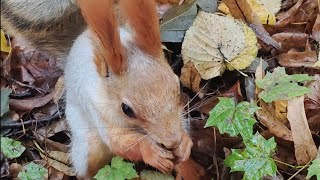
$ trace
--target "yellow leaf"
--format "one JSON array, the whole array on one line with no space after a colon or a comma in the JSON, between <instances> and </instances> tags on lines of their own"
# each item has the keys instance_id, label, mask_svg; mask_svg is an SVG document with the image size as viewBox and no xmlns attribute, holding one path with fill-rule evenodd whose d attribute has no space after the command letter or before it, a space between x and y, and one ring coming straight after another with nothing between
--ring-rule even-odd
<instances>
[{"instance_id":1,"label":"yellow leaf","mask_svg":"<svg viewBox=\"0 0 320 180\"><path fill-rule=\"evenodd\" d=\"M275 14L280 11L281 5L281 0L246 0L253 12L255 12L259 18L261 23L264 24L274 25L276 23L276 19ZM221 2L218 7L218 10L226 14L230 14L229 8L224 4L226 3Z\"/></svg>"},{"instance_id":2,"label":"yellow leaf","mask_svg":"<svg viewBox=\"0 0 320 180\"><path fill-rule=\"evenodd\" d=\"M3 30L1 28L1 51L4 52L9 53L11 51L11 47L9 46L8 45L5 35Z\"/></svg>"},{"instance_id":3,"label":"yellow leaf","mask_svg":"<svg viewBox=\"0 0 320 180\"><path fill-rule=\"evenodd\" d=\"M182 46L182 55L184 63L193 62L195 66L202 78L207 80L222 74L226 68L231 70L236 69L243 69L249 66L256 56L258 48L256 44L257 40L253 31L243 23L230 16L227 17L201 11L199 12L192 25L186 33Z\"/></svg>"},{"instance_id":4,"label":"yellow leaf","mask_svg":"<svg viewBox=\"0 0 320 180\"><path fill-rule=\"evenodd\" d=\"M268 8L264 6L263 6L261 2L258 2L261 0L247 0L252 10L256 13L260 20L262 24L267 24L274 25L276 22L276 18L274 13L270 12ZM272 0L275 1L277 0ZM281 3L280 4L281 6Z\"/></svg>"},{"instance_id":5,"label":"yellow leaf","mask_svg":"<svg viewBox=\"0 0 320 180\"><path fill-rule=\"evenodd\" d=\"M223 13L226 14L230 14L229 8L227 7L225 3L221 2L218 7L218 10Z\"/></svg>"}]
</instances>

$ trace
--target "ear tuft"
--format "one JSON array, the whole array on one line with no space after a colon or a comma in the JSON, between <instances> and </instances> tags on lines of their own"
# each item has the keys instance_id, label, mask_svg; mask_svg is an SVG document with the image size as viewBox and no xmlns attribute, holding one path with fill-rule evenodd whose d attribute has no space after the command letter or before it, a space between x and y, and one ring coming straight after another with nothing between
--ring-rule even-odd
<instances>
[{"instance_id":1,"label":"ear tuft","mask_svg":"<svg viewBox=\"0 0 320 180\"><path fill-rule=\"evenodd\" d=\"M82 12L83 16L87 23L90 29L97 38L93 38L93 44L97 44L95 47L95 53L96 57L95 61L99 72L101 74L101 69L106 69L106 67L100 67L106 65L110 68L112 72L116 74L120 74L123 70L126 65L123 49L120 41L119 30L114 13L113 4L113 0L78 0L78 4ZM99 42L95 42L96 39Z\"/></svg>"},{"instance_id":2,"label":"ear tuft","mask_svg":"<svg viewBox=\"0 0 320 180\"><path fill-rule=\"evenodd\" d=\"M134 41L138 47L147 53L151 55L156 57L160 57L162 50L159 25L159 20L157 14L156 8L156 4L154 0L120 0L120 4L121 12L126 18L128 22L134 33Z\"/></svg>"}]
</instances>

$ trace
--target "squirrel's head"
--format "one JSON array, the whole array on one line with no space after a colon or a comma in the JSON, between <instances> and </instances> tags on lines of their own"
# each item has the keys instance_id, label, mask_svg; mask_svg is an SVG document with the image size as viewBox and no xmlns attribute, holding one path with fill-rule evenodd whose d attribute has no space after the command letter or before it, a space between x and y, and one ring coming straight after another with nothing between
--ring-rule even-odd
<instances>
[{"instance_id":1,"label":"squirrel's head","mask_svg":"<svg viewBox=\"0 0 320 180\"><path fill-rule=\"evenodd\" d=\"M106 121L112 121L116 127L123 128L127 128L132 133L137 133L144 134L146 138L157 143L161 144L170 149L176 148L180 143L183 130L183 126L181 118L180 93L179 80L172 70L164 56L162 49L158 19L156 11L156 3L152 0L120 0L120 6L121 14L126 18L126 22L129 28L125 30L118 27L112 6L112 1L107 0L101 1L96 1L80 0L79 5L86 20L93 36L93 44L95 44L95 63L98 71L104 83L101 98L106 98L108 109L104 109L113 117L109 116Z\"/></svg>"}]
</instances>

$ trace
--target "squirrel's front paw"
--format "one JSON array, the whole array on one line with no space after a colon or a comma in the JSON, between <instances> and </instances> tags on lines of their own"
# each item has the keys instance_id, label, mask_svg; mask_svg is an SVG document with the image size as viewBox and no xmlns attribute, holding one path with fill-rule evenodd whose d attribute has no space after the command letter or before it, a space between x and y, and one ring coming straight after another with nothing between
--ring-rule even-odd
<instances>
[{"instance_id":1,"label":"squirrel's front paw","mask_svg":"<svg viewBox=\"0 0 320 180\"><path fill-rule=\"evenodd\" d=\"M191 149L193 145L193 143L189 136L185 133L183 133L180 145L173 151L174 155L178 158L177 161L177 163L186 161L187 159L188 161L191 151Z\"/></svg>"},{"instance_id":2,"label":"squirrel's front paw","mask_svg":"<svg viewBox=\"0 0 320 180\"><path fill-rule=\"evenodd\" d=\"M164 173L168 173L172 171L174 167L174 165L172 161L174 158L172 152L165 149L159 145L155 143L149 144L151 143L143 143L142 146L141 151L144 162L150 165Z\"/></svg>"}]
</instances>

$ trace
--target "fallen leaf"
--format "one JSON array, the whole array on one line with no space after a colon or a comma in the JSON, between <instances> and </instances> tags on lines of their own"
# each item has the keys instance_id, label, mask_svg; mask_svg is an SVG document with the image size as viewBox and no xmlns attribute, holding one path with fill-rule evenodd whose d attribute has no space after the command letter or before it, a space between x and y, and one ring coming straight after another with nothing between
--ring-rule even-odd
<instances>
[{"instance_id":1,"label":"fallen leaf","mask_svg":"<svg viewBox=\"0 0 320 180\"><path fill-rule=\"evenodd\" d=\"M41 107L45 105L51 100L52 100L54 92L52 92L44 96L39 98L21 99L10 99L9 102L10 108L21 111L23 110L28 111L30 111L35 108Z\"/></svg>"},{"instance_id":2,"label":"fallen leaf","mask_svg":"<svg viewBox=\"0 0 320 180\"><path fill-rule=\"evenodd\" d=\"M280 64L285 67L308 67L313 68L314 65L317 61L317 55L316 51L312 51L296 52L292 52L290 51L287 53L280 54L277 58L279 63Z\"/></svg>"},{"instance_id":3,"label":"fallen leaf","mask_svg":"<svg viewBox=\"0 0 320 180\"><path fill-rule=\"evenodd\" d=\"M290 17L292 18L299 10L299 8L302 4L304 0L301 0L297 1L295 5L288 10L282 13L280 13L277 15L277 19L280 20L276 23L279 24L280 24L287 19L291 18Z\"/></svg>"},{"instance_id":4,"label":"fallen leaf","mask_svg":"<svg viewBox=\"0 0 320 180\"><path fill-rule=\"evenodd\" d=\"M303 165L306 164L317 157L317 149L312 137L308 124L304 108L304 96L300 96L288 101L288 115L287 117L290 123L291 130L294 143L296 160L299 165Z\"/></svg>"},{"instance_id":5,"label":"fallen leaf","mask_svg":"<svg viewBox=\"0 0 320 180\"><path fill-rule=\"evenodd\" d=\"M196 68L200 74L202 78L207 80L220 75L223 73L226 67L231 70L236 69L243 69L249 66L251 62L255 59L257 53L256 38L252 30L241 22L237 21L231 17L225 17L201 11L198 14L192 25L186 33L182 46L182 54L185 65L190 61L194 63Z\"/></svg>"},{"instance_id":6,"label":"fallen leaf","mask_svg":"<svg viewBox=\"0 0 320 180\"><path fill-rule=\"evenodd\" d=\"M48 163L48 165L54 168L59 171L64 172L64 174L68 175L69 176L76 176L76 173L74 169L70 166L68 166L68 165L61 162L43 154L44 153L40 152L40 156ZM65 154L67 153L62 153Z\"/></svg>"},{"instance_id":7,"label":"fallen leaf","mask_svg":"<svg viewBox=\"0 0 320 180\"><path fill-rule=\"evenodd\" d=\"M33 77L24 66L21 66L19 67L21 71L21 78L19 80L24 83L28 83L29 85L33 85L35 81L35 79Z\"/></svg>"},{"instance_id":8,"label":"fallen leaf","mask_svg":"<svg viewBox=\"0 0 320 180\"><path fill-rule=\"evenodd\" d=\"M66 119L62 118L58 121L56 121L45 127L41 128L37 130L37 136L42 140L45 138L49 138L53 136L57 133L68 130Z\"/></svg>"},{"instance_id":9,"label":"fallen leaf","mask_svg":"<svg viewBox=\"0 0 320 180\"><path fill-rule=\"evenodd\" d=\"M11 51L11 47L8 45L5 35L4 31L1 29L1 48L0 48L2 52L10 53L9 52Z\"/></svg>"},{"instance_id":10,"label":"fallen leaf","mask_svg":"<svg viewBox=\"0 0 320 180\"><path fill-rule=\"evenodd\" d=\"M282 0L257 0L257 2L261 4L266 8L272 13L275 15L276 14L280 11L281 7Z\"/></svg>"},{"instance_id":11,"label":"fallen leaf","mask_svg":"<svg viewBox=\"0 0 320 180\"><path fill-rule=\"evenodd\" d=\"M19 171L20 173L23 169L21 165L22 164L16 163L12 163L12 165L11 163L9 167L10 173L10 175L14 177L15 178L17 178Z\"/></svg>"},{"instance_id":12,"label":"fallen leaf","mask_svg":"<svg viewBox=\"0 0 320 180\"><path fill-rule=\"evenodd\" d=\"M256 115L260 123L261 123L268 128L269 131L276 136L282 139L289 141L293 141L293 138L290 130L280 121L267 109L263 107L259 110L256 113Z\"/></svg>"},{"instance_id":13,"label":"fallen leaf","mask_svg":"<svg viewBox=\"0 0 320 180\"><path fill-rule=\"evenodd\" d=\"M64 176L65 176L64 172L59 171L52 167L47 168L49 169L49 179L52 180L64 180Z\"/></svg>"},{"instance_id":14,"label":"fallen leaf","mask_svg":"<svg viewBox=\"0 0 320 180\"><path fill-rule=\"evenodd\" d=\"M180 79L181 83L186 87L190 89L194 92L198 92L200 89L199 85L200 87L201 78L199 73L196 69L193 63L191 62L185 63L181 70L181 74Z\"/></svg>"},{"instance_id":15,"label":"fallen leaf","mask_svg":"<svg viewBox=\"0 0 320 180\"><path fill-rule=\"evenodd\" d=\"M274 110L275 114L275 117L281 121L282 122L288 122L287 119L287 104L288 102L284 100L277 100L273 102L275 103L274 104L275 110L274 108L275 112Z\"/></svg>"},{"instance_id":16,"label":"fallen leaf","mask_svg":"<svg viewBox=\"0 0 320 180\"><path fill-rule=\"evenodd\" d=\"M320 75L315 75L314 77L314 81L310 82L307 86L311 91L311 92L307 94L304 102L305 106L305 109L309 124L311 129L313 129L317 132L317 128L314 128L320 126L320 122L317 126L317 121L320 121L320 94ZM313 124L313 126L310 125Z\"/></svg>"},{"instance_id":17,"label":"fallen leaf","mask_svg":"<svg viewBox=\"0 0 320 180\"><path fill-rule=\"evenodd\" d=\"M320 42L320 14L318 14L316 20L312 29L312 36L314 40L316 40L319 44Z\"/></svg>"},{"instance_id":18,"label":"fallen leaf","mask_svg":"<svg viewBox=\"0 0 320 180\"><path fill-rule=\"evenodd\" d=\"M304 48L307 42L308 36L309 35L305 33L295 32L281 32L272 35L272 38L279 42L282 48L281 49L282 52L286 52L293 48Z\"/></svg>"},{"instance_id":19,"label":"fallen leaf","mask_svg":"<svg viewBox=\"0 0 320 180\"><path fill-rule=\"evenodd\" d=\"M300 82L304 82L312 80L312 77L308 76L307 74L303 74L287 75L285 71L285 68L281 67L277 67L279 68L274 69L273 73L267 73L267 75L261 80L256 80L256 84L258 87L263 89L263 91L259 94L259 98L263 99L266 102L271 102L275 100L288 100L293 98L294 97L300 96L310 92L311 91L307 88L302 86L300 86L296 83Z\"/></svg>"},{"instance_id":20,"label":"fallen leaf","mask_svg":"<svg viewBox=\"0 0 320 180\"><path fill-rule=\"evenodd\" d=\"M63 76L59 77L59 78L55 86L54 91L53 100L55 104L58 104L58 101L61 99L65 92L64 80L64 76Z\"/></svg>"},{"instance_id":21,"label":"fallen leaf","mask_svg":"<svg viewBox=\"0 0 320 180\"><path fill-rule=\"evenodd\" d=\"M251 9L250 4L246 1L248 0L222 0L222 2L226 4L226 5L229 9L232 16L237 19L241 19L248 23L249 25L253 30L256 34L258 38L262 40L266 44L274 46L277 49L281 49L281 47L277 41L275 41L265 29L262 25L259 18L255 12Z\"/></svg>"},{"instance_id":22,"label":"fallen leaf","mask_svg":"<svg viewBox=\"0 0 320 180\"><path fill-rule=\"evenodd\" d=\"M274 25L276 23L276 19L275 15L280 9L281 4L281 0L247 0L248 3L253 12L256 13L256 14L260 20L261 23L264 24Z\"/></svg>"}]
</instances>

